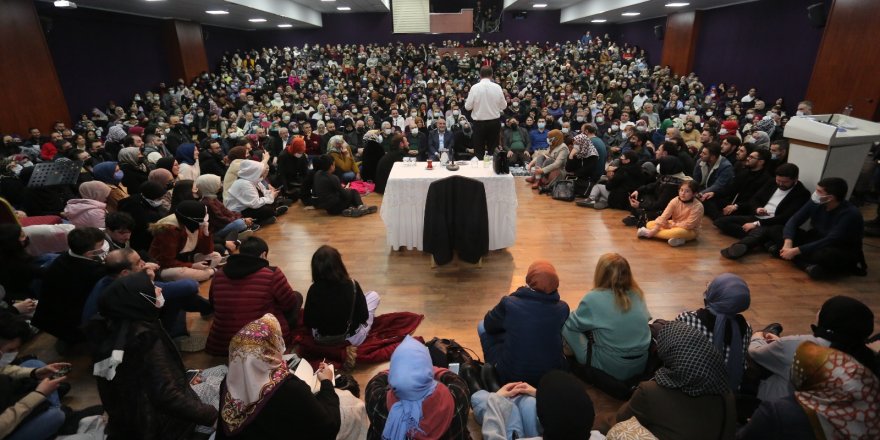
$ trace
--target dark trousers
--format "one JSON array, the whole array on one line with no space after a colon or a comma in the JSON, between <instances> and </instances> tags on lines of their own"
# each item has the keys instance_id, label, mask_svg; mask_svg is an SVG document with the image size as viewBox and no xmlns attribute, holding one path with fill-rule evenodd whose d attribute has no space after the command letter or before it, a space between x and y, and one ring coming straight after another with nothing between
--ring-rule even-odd
<instances>
[{"instance_id":1,"label":"dark trousers","mask_svg":"<svg viewBox=\"0 0 880 440\"><path fill-rule=\"evenodd\" d=\"M812 265L819 265L824 269L832 276L840 276L852 274L858 262L860 253L850 247L846 247L835 244L832 244L808 253L800 253L794 260L795 265L802 269ZM819 233L814 230L807 231L799 229L793 241L795 246L800 246L823 238Z\"/></svg>"},{"instance_id":2,"label":"dark trousers","mask_svg":"<svg viewBox=\"0 0 880 440\"><path fill-rule=\"evenodd\" d=\"M742 238L746 236L746 232L741 227L747 223L753 222L758 220L757 217L744 215L732 215L730 216L722 216L715 219L714 224L723 234L737 238Z\"/></svg>"},{"instance_id":3,"label":"dark trousers","mask_svg":"<svg viewBox=\"0 0 880 440\"><path fill-rule=\"evenodd\" d=\"M478 159L482 159L485 153L493 154L500 144L500 137L501 127L499 118L494 120L474 121L473 126L472 144L475 154Z\"/></svg>"},{"instance_id":4,"label":"dark trousers","mask_svg":"<svg viewBox=\"0 0 880 440\"><path fill-rule=\"evenodd\" d=\"M275 210L274 205L268 204L258 208L250 208L244 209L241 213L242 217L249 218L253 218L255 221L260 222L269 218L275 216Z\"/></svg>"},{"instance_id":5,"label":"dark trousers","mask_svg":"<svg viewBox=\"0 0 880 440\"><path fill-rule=\"evenodd\" d=\"M706 216L713 220L717 219L723 215L722 209L727 206L728 198L721 199L717 195L711 199L707 201L703 202L704 212Z\"/></svg>"}]
</instances>

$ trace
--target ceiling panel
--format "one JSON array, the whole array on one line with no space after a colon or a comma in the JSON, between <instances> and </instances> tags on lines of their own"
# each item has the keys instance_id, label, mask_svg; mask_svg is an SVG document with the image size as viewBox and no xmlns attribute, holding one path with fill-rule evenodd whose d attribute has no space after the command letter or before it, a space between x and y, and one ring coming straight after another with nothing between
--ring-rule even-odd
<instances>
[{"instance_id":1,"label":"ceiling panel","mask_svg":"<svg viewBox=\"0 0 880 440\"><path fill-rule=\"evenodd\" d=\"M276 29L278 24L291 24L295 28L315 28L316 26L306 20L298 20L270 13L222 0L165 0L157 1L135 0L72 0L80 7L165 19L175 18L193 21L209 25L246 30L269 29ZM281 10L293 3L297 8L304 7L322 13L388 12L387 0L337 0L330 2L324 2L320 0L264 0L269 3L273 3ZM225 10L230 13L226 15L208 15L205 10ZM262 18L268 20L263 23L254 23L247 21L253 18ZM351 12L342 12L335 8L346 5L351 8ZM53 0L40 0L47 3L53 3Z\"/></svg>"}]
</instances>

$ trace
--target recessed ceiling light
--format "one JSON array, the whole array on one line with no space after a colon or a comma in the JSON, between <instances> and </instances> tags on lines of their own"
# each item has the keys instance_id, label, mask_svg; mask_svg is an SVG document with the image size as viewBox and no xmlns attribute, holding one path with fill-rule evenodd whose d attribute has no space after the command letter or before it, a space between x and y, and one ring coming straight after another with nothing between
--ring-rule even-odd
<instances>
[{"instance_id":1,"label":"recessed ceiling light","mask_svg":"<svg viewBox=\"0 0 880 440\"><path fill-rule=\"evenodd\" d=\"M620 15L624 16L636 16L640 15L640 12L625 12Z\"/></svg>"},{"instance_id":2,"label":"recessed ceiling light","mask_svg":"<svg viewBox=\"0 0 880 440\"><path fill-rule=\"evenodd\" d=\"M344 6L337 7L337 10L342 11L350 11L351 9L351 7L345 6Z\"/></svg>"},{"instance_id":3,"label":"recessed ceiling light","mask_svg":"<svg viewBox=\"0 0 880 440\"><path fill-rule=\"evenodd\" d=\"M547 4L545 3L540 3L536 4L533 4L533 7L536 8L543 8L547 7Z\"/></svg>"},{"instance_id":4,"label":"recessed ceiling light","mask_svg":"<svg viewBox=\"0 0 880 440\"><path fill-rule=\"evenodd\" d=\"M253 18L248 20L249 22L258 23L262 23L267 21L266 19L262 18Z\"/></svg>"},{"instance_id":5,"label":"recessed ceiling light","mask_svg":"<svg viewBox=\"0 0 880 440\"><path fill-rule=\"evenodd\" d=\"M321 0L321 2L334 2L337 0Z\"/></svg>"},{"instance_id":6,"label":"recessed ceiling light","mask_svg":"<svg viewBox=\"0 0 880 440\"><path fill-rule=\"evenodd\" d=\"M607 21L606 19L595 19L591 20L591 23L603 23Z\"/></svg>"},{"instance_id":7,"label":"recessed ceiling light","mask_svg":"<svg viewBox=\"0 0 880 440\"><path fill-rule=\"evenodd\" d=\"M144 0L148 2L154 2L163 1L165 0Z\"/></svg>"},{"instance_id":8,"label":"recessed ceiling light","mask_svg":"<svg viewBox=\"0 0 880 440\"><path fill-rule=\"evenodd\" d=\"M674 2L672 3L668 3L664 6L669 7L682 7L690 5L688 4L690 3L680 2Z\"/></svg>"},{"instance_id":9,"label":"recessed ceiling light","mask_svg":"<svg viewBox=\"0 0 880 440\"><path fill-rule=\"evenodd\" d=\"M291 24L278 24L280 25L276 25L280 28L290 28L294 26Z\"/></svg>"},{"instance_id":10,"label":"recessed ceiling light","mask_svg":"<svg viewBox=\"0 0 880 440\"><path fill-rule=\"evenodd\" d=\"M229 12L225 10L207 10L206 13L213 15L225 15L229 14Z\"/></svg>"}]
</instances>

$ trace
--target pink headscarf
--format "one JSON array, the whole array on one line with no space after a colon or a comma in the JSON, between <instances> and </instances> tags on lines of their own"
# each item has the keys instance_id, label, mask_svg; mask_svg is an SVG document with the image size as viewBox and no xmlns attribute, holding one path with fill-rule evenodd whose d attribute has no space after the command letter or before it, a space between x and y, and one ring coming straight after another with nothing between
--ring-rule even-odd
<instances>
[{"instance_id":1,"label":"pink headscarf","mask_svg":"<svg viewBox=\"0 0 880 440\"><path fill-rule=\"evenodd\" d=\"M89 181L80 185L79 192L82 198L94 200L105 203L112 189L106 184L100 181Z\"/></svg>"}]
</instances>

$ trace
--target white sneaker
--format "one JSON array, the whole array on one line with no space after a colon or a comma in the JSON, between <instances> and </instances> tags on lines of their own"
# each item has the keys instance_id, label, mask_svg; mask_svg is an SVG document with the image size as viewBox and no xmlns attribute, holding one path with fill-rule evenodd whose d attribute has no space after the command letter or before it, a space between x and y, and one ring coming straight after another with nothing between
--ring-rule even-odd
<instances>
[{"instance_id":1,"label":"white sneaker","mask_svg":"<svg viewBox=\"0 0 880 440\"><path fill-rule=\"evenodd\" d=\"M649 238L648 235L649 230L645 227L642 227L637 230L637 237L640 238Z\"/></svg>"},{"instance_id":2,"label":"white sneaker","mask_svg":"<svg viewBox=\"0 0 880 440\"><path fill-rule=\"evenodd\" d=\"M668 240L668 244L673 247L683 246L686 242L686 240L682 238L672 238Z\"/></svg>"}]
</instances>

